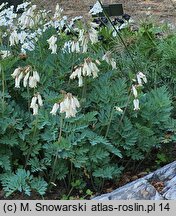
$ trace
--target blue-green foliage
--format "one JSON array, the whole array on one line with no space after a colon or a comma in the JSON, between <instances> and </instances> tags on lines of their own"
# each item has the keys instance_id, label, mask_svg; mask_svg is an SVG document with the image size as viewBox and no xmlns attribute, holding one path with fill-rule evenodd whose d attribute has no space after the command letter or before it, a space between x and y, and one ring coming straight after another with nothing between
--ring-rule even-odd
<instances>
[{"instance_id":1,"label":"blue-green foliage","mask_svg":"<svg viewBox=\"0 0 176 216\"><path fill-rule=\"evenodd\" d=\"M13 58L2 60L2 70L0 76L5 72L5 89L3 89L3 84L0 80L0 151L1 183L7 197L17 191L30 195L33 190L44 196L48 185L64 181L69 188L70 183L80 178L84 182L97 182L108 179L119 178L122 172L124 163L128 160L137 161L145 159L147 154L155 147L159 147L161 145L160 141L167 131L175 132L175 121L171 118L172 106L172 96L169 92L169 88L161 84L153 85L149 75L148 80L151 85L146 84L139 93L140 111L134 111L133 106L133 96L129 97L131 89L131 80L128 78L136 76L135 72L129 67L122 70L121 65L125 64L129 59L123 59L119 54L117 58L119 62L117 69L113 70L107 63L101 60L104 49L101 45L94 47L90 45L88 53L84 54L72 53L63 53L62 49L64 42L70 39L71 36L61 35L58 41L58 51L57 55L51 55L46 41L53 33L56 33L54 29L49 29L43 34L38 42L34 51L27 53L28 57L26 61L17 58ZM17 89L14 88L14 81L10 75L17 66L25 66L30 65L40 73L41 81L37 89L44 99L44 106L40 108L38 116L33 116L29 107L34 91L23 88ZM88 57L95 59L99 59L101 63L98 78L94 79L90 77L85 80L85 86L79 88L76 80L68 80L74 66L83 63L84 58ZM50 114L53 104L63 98L59 90L64 90L73 94L79 99L81 106L75 118L65 119L64 113L53 116ZM115 107L119 107L124 111L121 114ZM165 51L162 61L167 60ZM163 46L168 47L169 39L167 44L164 42Z\"/></svg>"}]
</instances>

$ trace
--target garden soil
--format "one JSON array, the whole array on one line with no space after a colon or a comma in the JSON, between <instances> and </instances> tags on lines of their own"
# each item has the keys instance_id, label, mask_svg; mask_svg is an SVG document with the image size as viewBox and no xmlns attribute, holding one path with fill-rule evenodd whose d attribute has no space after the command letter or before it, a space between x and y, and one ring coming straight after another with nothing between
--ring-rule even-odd
<instances>
[{"instance_id":1,"label":"garden soil","mask_svg":"<svg viewBox=\"0 0 176 216\"><path fill-rule=\"evenodd\" d=\"M175 26L176 26L176 0L123 0L102 0L102 4L106 4L123 3L124 13L127 13L132 16L135 20L139 20L144 19L148 16L150 15L155 20L160 22L169 23ZM64 14L68 16L69 17L80 16L80 15L86 18L87 18L87 13L89 10L90 5L92 5L97 1L95 0L42 0L44 1L38 0L32 0L41 7L44 7L48 9L54 10L56 4L59 3L60 5L64 10Z\"/></svg>"}]
</instances>

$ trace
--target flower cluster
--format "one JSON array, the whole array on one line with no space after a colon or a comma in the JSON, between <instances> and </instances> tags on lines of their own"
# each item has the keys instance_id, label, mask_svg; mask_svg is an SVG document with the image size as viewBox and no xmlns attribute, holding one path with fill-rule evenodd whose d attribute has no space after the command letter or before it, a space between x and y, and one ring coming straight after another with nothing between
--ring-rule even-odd
<instances>
[{"instance_id":1,"label":"flower cluster","mask_svg":"<svg viewBox=\"0 0 176 216\"><path fill-rule=\"evenodd\" d=\"M105 54L102 58L102 60L106 61L109 65L111 65L113 69L116 69L117 68L115 59L111 57L111 52L109 51L106 53Z\"/></svg>"},{"instance_id":2,"label":"flower cluster","mask_svg":"<svg viewBox=\"0 0 176 216\"><path fill-rule=\"evenodd\" d=\"M99 77L98 76L98 74L99 70L95 63L89 58L88 58L84 60L84 64L80 66L76 67L72 74L70 75L70 79L75 79L77 77L79 81L79 86L80 88L83 84L83 77L86 76L93 76L93 78ZM99 61L96 61L98 65L99 63L100 65Z\"/></svg>"},{"instance_id":3,"label":"flower cluster","mask_svg":"<svg viewBox=\"0 0 176 216\"><path fill-rule=\"evenodd\" d=\"M70 93L66 93L65 92L63 101L59 103L55 103L50 113L53 115L56 115L58 109L60 109L60 113L66 113L66 118L75 117L75 116L77 112L77 108L81 107L80 106L80 104L77 98L75 97Z\"/></svg>"},{"instance_id":4,"label":"flower cluster","mask_svg":"<svg viewBox=\"0 0 176 216\"><path fill-rule=\"evenodd\" d=\"M23 86L26 87L27 87L27 85L31 88L35 88L37 87L37 83L40 82L40 77L37 71L32 71L32 67L31 66L27 66L23 68L21 67L16 68L14 71L11 75L15 80L15 86L16 88L20 88L20 84L22 79L23 79ZM30 77L31 72L32 74Z\"/></svg>"},{"instance_id":5,"label":"flower cluster","mask_svg":"<svg viewBox=\"0 0 176 216\"><path fill-rule=\"evenodd\" d=\"M39 106L40 107L44 106L43 105L43 101L41 95L38 93L34 95L31 101L30 108L33 109L33 115L38 115Z\"/></svg>"},{"instance_id":6,"label":"flower cluster","mask_svg":"<svg viewBox=\"0 0 176 216\"><path fill-rule=\"evenodd\" d=\"M94 44L98 42L98 31L94 28L96 28L100 25L92 22L90 22L90 27L88 31L86 31L83 29L79 29L79 31L78 40L70 41L65 42L63 50L65 53L65 51L71 53L75 53L73 52L80 53L86 53L88 49L88 44L90 40L91 44Z\"/></svg>"}]
</instances>

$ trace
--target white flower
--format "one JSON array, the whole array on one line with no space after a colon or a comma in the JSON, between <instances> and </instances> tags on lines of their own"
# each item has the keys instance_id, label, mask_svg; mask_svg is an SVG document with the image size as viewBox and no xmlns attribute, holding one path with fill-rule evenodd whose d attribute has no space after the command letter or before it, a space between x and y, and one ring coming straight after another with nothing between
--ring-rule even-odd
<instances>
[{"instance_id":1,"label":"white flower","mask_svg":"<svg viewBox=\"0 0 176 216\"><path fill-rule=\"evenodd\" d=\"M143 82L146 83L147 83L147 79L145 75L141 72L140 71L137 75L137 80L139 85L142 86Z\"/></svg>"},{"instance_id":2,"label":"white flower","mask_svg":"<svg viewBox=\"0 0 176 216\"><path fill-rule=\"evenodd\" d=\"M60 106L59 103L55 103L50 113L53 115L56 115L56 113Z\"/></svg>"},{"instance_id":3,"label":"white flower","mask_svg":"<svg viewBox=\"0 0 176 216\"><path fill-rule=\"evenodd\" d=\"M93 77L94 78L98 77L98 74L99 70L95 63L91 62L89 63L91 64L89 64L92 71Z\"/></svg>"},{"instance_id":4,"label":"white flower","mask_svg":"<svg viewBox=\"0 0 176 216\"><path fill-rule=\"evenodd\" d=\"M74 70L70 76L70 79L75 79L77 77L79 81L78 86L79 84L79 87L83 86L83 76L93 76L93 78L99 77L98 76L98 74L99 70L95 63L90 60L92 59L88 58L86 60L85 58L84 64L78 67ZM97 60L96 63L98 64Z\"/></svg>"},{"instance_id":5,"label":"white flower","mask_svg":"<svg viewBox=\"0 0 176 216\"><path fill-rule=\"evenodd\" d=\"M117 69L116 63L114 59L112 58L110 61L110 63L113 69Z\"/></svg>"},{"instance_id":6,"label":"white flower","mask_svg":"<svg viewBox=\"0 0 176 216\"><path fill-rule=\"evenodd\" d=\"M76 53L79 53L80 51L80 49L79 42L77 42L76 41L75 46Z\"/></svg>"},{"instance_id":7,"label":"white flower","mask_svg":"<svg viewBox=\"0 0 176 216\"><path fill-rule=\"evenodd\" d=\"M53 35L53 36L48 39L47 41L49 44L49 49L53 52L50 54L56 54L57 52L57 46L56 41L57 43L57 37Z\"/></svg>"},{"instance_id":8,"label":"white flower","mask_svg":"<svg viewBox=\"0 0 176 216\"><path fill-rule=\"evenodd\" d=\"M38 115L38 112L39 108L38 104L34 104L36 105L33 107L33 115Z\"/></svg>"},{"instance_id":9,"label":"white flower","mask_svg":"<svg viewBox=\"0 0 176 216\"><path fill-rule=\"evenodd\" d=\"M78 86L81 87L83 86L83 77L81 76L79 77L78 78Z\"/></svg>"},{"instance_id":10,"label":"white flower","mask_svg":"<svg viewBox=\"0 0 176 216\"><path fill-rule=\"evenodd\" d=\"M39 106L43 106L43 101L41 95L38 93L37 97Z\"/></svg>"},{"instance_id":11,"label":"white flower","mask_svg":"<svg viewBox=\"0 0 176 216\"><path fill-rule=\"evenodd\" d=\"M88 33L89 33L89 37L91 41L92 44L94 44L98 42L98 31L93 28L91 28Z\"/></svg>"},{"instance_id":12,"label":"white flower","mask_svg":"<svg viewBox=\"0 0 176 216\"><path fill-rule=\"evenodd\" d=\"M15 86L16 88L20 88L20 83L23 77L23 72L21 72L19 76L16 76L15 81Z\"/></svg>"},{"instance_id":13,"label":"white flower","mask_svg":"<svg viewBox=\"0 0 176 216\"><path fill-rule=\"evenodd\" d=\"M138 99L134 99L133 102L134 106L134 110L138 111L139 109L140 111L139 104L139 100Z\"/></svg>"},{"instance_id":14,"label":"white flower","mask_svg":"<svg viewBox=\"0 0 176 216\"><path fill-rule=\"evenodd\" d=\"M30 108L34 108L37 103L37 96L34 96L31 101Z\"/></svg>"},{"instance_id":15,"label":"white flower","mask_svg":"<svg viewBox=\"0 0 176 216\"><path fill-rule=\"evenodd\" d=\"M0 6L0 10L9 3L6 2L6 3L3 2Z\"/></svg>"},{"instance_id":16,"label":"white flower","mask_svg":"<svg viewBox=\"0 0 176 216\"><path fill-rule=\"evenodd\" d=\"M10 51L6 50L1 50L0 53L0 57L1 55L2 59L4 59L10 56L11 55Z\"/></svg>"},{"instance_id":17,"label":"white flower","mask_svg":"<svg viewBox=\"0 0 176 216\"><path fill-rule=\"evenodd\" d=\"M9 39L10 43L10 46L12 46L19 43L19 41L18 34L16 30L14 30L10 35Z\"/></svg>"},{"instance_id":18,"label":"white flower","mask_svg":"<svg viewBox=\"0 0 176 216\"><path fill-rule=\"evenodd\" d=\"M24 31L23 31L18 34L18 38L21 44L23 44L25 40L27 37L27 33Z\"/></svg>"},{"instance_id":19,"label":"white flower","mask_svg":"<svg viewBox=\"0 0 176 216\"><path fill-rule=\"evenodd\" d=\"M24 78L23 81L23 86L26 87L27 85L30 73L30 71L28 72L27 73Z\"/></svg>"},{"instance_id":20,"label":"white flower","mask_svg":"<svg viewBox=\"0 0 176 216\"><path fill-rule=\"evenodd\" d=\"M77 108L81 107L80 106L80 104L77 98L72 95L71 93L66 93L68 94L65 94L63 101L59 104L60 103L55 103L50 113L53 115L56 115L57 110L60 108L60 113L66 113L66 118L75 117L75 116L77 112Z\"/></svg>"},{"instance_id":21,"label":"white flower","mask_svg":"<svg viewBox=\"0 0 176 216\"><path fill-rule=\"evenodd\" d=\"M29 79L29 87L32 88L36 88L37 86L37 80L32 76L30 76Z\"/></svg>"},{"instance_id":22,"label":"white flower","mask_svg":"<svg viewBox=\"0 0 176 216\"><path fill-rule=\"evenodd\" d=\"M11 75L15 80L15 88L20 88L20 83L24 75L21 67L18 67L18 69L17 67Z\"/></svg>"},{"instance_id":23,"label":"white flower","mask_svg":"<svg viewBox=\"0 0 176 216\"><path fill-rule=\"evenodd\" d=\"M88 46L88 39L86 35L84 35L85 31L84 30L80 30L79 33L79 39L78 40L81 44L80 45L82 48L82 53L83 53L87 52Z\"/></svg>"},{"instance_id":24,"label":"white flower","mask_svg":"<svg viewBox=\"0 0 176 216\"><path fill-rule=\"evenodd\" d=\"M85 61L83 67L83 75L86 76L91 76L91 69L86 60Z\"/></svg>"},{"instance_id":25,"label":"white flower","mask_svg":"<svg viewBox=\"0 0 176 216\"><path fill-rule=\"evenodd\" d=\"M113 69L117 69L116 62L114 59L115 58L111 58L111 54L112 53L109 52L105 53L105 54L102 58L102 60L104 60L109 64L111 65Z\"/></svg>"},{"instance_id":26,"label":"white flower","mask_svg":"<svg viewBox=\"0 0 176 216\"><path fill-rule=\"evenodd\" d=\"M137 90L135 85L132 85L132 91L135 98L137 98L138 95Z\"/></svg>"},{"instance_id":27,"label":"white flower","mask_svg":"<svg viewBox=\"0 0 176 216\"><path fill-rule=\"evenodd\" d=\"M33 71L33 76L30 76L29 79L29 87L32 88L36 88L37 87L37 83L40 81L40 77L37 71Z\"/></svg>"},{"instance_id":28,"label":"white flower","mask_svg":"<svg viewBox=\"0 0 176 216\"><path fill-rule=\"evenodd\" d=\"M123 111L119 106L118 108L116 105L115 110L121 113L123 113Z\"/></svg>"},{"instance_id":29,"label":"white flower","mask_svg":"<svg viewBox=\"0 0 176 216\"><path fill-rule=\"evenodd\" d=\"M99 4L98 0L89 12L91 15L95 15L99 13L103 12L103 10L100 3Z\"/></svg>"},{"instance_id":30,"label":"white flower","mask_svg":"<svg viewBox=\"0 0 176 216\"><path fill-rule=\"evenodd\" d=\"M98 75L99 70L95 63L93 63L89 58L85 60L83 67L83 75L85 76L89 76L93 75L93 78L96 78Z\"/></svg>"},{"instance_id":31,"label":"white flower","mask_svg":"<svg viewBox=\"0 0 176 216\"><path fill-rule=\"evenodd\" d=\"M38 115L39 107L40 105L40 107L43 106L43 101L41 95L38 93L34 95L31 101L30 108L33 109L33 115Z\"/></svg>"},{"instance_id":32,"label":"white flower","mask_svg":"<svg viewBox=\"0 0 176 216\"><path fill-rule=\"evenodd\" d=\"M63 11L64 10L60 8L59 4L57 4L55 10L54 16L54 20L56 20L60 19Z\"/></svg>"},{"instance_id":33,"label":"white flower","mask_svg":"<svg viewBox=\"0 0 176 216\"><path fill-rule=\"evenodd\" d=\"M19 67L17 68L16 68L12 74L10 75L14 78L18 77L21 72L21 69L23 68Z\"/></svg>"},{"instance_id":34,"label":"white flower","mask_svg":"<svg viewBox=\"0 0 176 216\"><path fill-rule=\"evenodd\" d=\"M29 2L24 2L26 3L19 4L17 7L16 11L19 11L21 9L25 9L28 5L32 4Z\"/></svg>"},{"instance_id":35,"label":"white flower","mask_svg":"<svg viewBox=\"0 0 176 216\"><path fill-rule=\"evenodd\" d=\"M40 82L40 77L37 71L33 71L33 75L34 79L38 82Z\"/></svg>"}]
</instances>

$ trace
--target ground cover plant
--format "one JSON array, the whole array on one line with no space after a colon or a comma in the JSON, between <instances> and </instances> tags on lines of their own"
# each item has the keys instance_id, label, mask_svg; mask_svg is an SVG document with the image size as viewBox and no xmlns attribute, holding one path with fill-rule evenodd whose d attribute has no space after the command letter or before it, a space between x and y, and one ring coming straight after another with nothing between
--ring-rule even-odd
<instances>
[{"instance_id":1,"label":"ground cover plant","mask_svg":"<svg viewBox=\"0 0 176 216\"><path fill-rule=\"evenodd\" d=\"M54 15L49 11L41 10L27 2L17 7L17 11L3 3L0 7L0 125L0 163L1 171L0 180L5 196L9 197L19 191L30 197L34 192L44 197L47 192L61 189L57 197L66 199L73 193L83 193L82 197L86 198L97 192L101 192L108 180L118 181L125 169L133 167L146 160L156 159L157 164L174 160L174 156L170 153L166 155L168 149L172 150L175 139L175 80L176 34L167 26L159 27L150 22L145 22L136 28L128 15L111 20L107 15L101 18L92 18L91 16L102 11L100 1L98 1L90 12L90 21L85 21L78 16L70 21L62 14L62 9L57 5ZM157 150L157 155L151 155L152 150Z\"/></svg>"}]
</instances>

